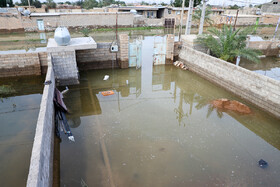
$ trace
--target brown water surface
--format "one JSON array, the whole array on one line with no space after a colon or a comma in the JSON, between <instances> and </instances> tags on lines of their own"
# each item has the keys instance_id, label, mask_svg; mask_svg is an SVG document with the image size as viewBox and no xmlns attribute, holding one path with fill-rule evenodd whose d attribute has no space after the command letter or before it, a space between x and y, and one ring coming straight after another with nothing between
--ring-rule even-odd
<instances>
[{"instance_id":1,"label":"brown water surface","mask_svg":"<svg viewBox=\"0 0 280 187\"><path fill-rule=\"evenodd\" d=\"M188 71L183 71L170 65L152 66L153 46L150 45L154 37L145 37L143 44L143 61L142 68L117 69L99 70L80 72L81 78L79 86L70 86L70 90L65 96L65 101L71 113L68 117L76 141L72 144L64 137L60 146L60 186L79 186L84 183L90 186L243 186L280 186L280 121L237 97L199 77L195 74ZM249 115L243 115L228 111L218 111L210 107L210 101L219 98L235 99L251 107L253 113ZM259 167L257 162L261 159L267 161L269 166L264 169ZM101 91L113 90L116 94L109 96L102 96ZM110 80L103 81L104 75L110 75Z\"/></svg>"}]
</instances>

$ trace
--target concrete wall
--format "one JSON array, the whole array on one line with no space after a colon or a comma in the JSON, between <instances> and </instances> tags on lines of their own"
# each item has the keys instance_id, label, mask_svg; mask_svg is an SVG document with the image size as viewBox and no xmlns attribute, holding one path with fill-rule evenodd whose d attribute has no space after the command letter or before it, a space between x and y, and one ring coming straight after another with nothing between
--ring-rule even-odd
<instances>
[{"instance_id":1,"label":"concrete wall","mask_svg":"<svg viewBox=\"0 0 280 187\"><path fill-rule=\"evenodd\" d=\"M190 69L192 71L200 75L206 79L221 86L231 92L243 98L262 109L280 118L280 82L265 76L250 71L217 58L208 55L199 51L194 50L183 43L183 45L179 55L179 57Z\"/></svg>"},{"instance_id":2,"label":"concrete wall","mask_svg":"<svg viewBox=\"0 0 280 187\"><path fill-rule=\"evenodd\" d=\"M249 41L248 44L248 48L256 49L262 51L262 54L266 56L274 56L278 57L280 53L280 47L278 49L278 46L280 46L280 42L279 40L272 41L266 40L268 41Z\"/></svg>"},{"instance_id":3,"label":"concrete wall","mask_svg":"<svg viewBox=\"0 0 280 187\"><path fill-rule=\"evenodd\" d=\"M59 26L65 26L69 28L84 27L96 28L103 27L115 27L116 23L116 13L94 12L90 13L89 12L85 13L64 13L42 14L32 14L30 18L23 18L22 23L24 30L32 32L34 31L38 31L37 20L41 18L44 22L45 30L49 31L53 30ZM133 27L134 15L130 13L118 13L118 27Z\"/></svg>"},{"instance_id":4,"label":"concrete wall","mask_svg":"<svg viewBox=\"0 0 280 187\"><path fill-rule=\"evenodd\" d=\"M21 18L22 17L17 14L9 13L0 13L0 33L17 32L21 32L25 31L23 29Z\"/></svg>"},{"instance_id":5,"label":"concrete wall","mask_svg":"<svg viewBox=\"0 0 280 187\"><path fill-rule=\"evenodd\" d=\"M53 159L54 125L54 106L53 101L55 85L54 73L51 64L48 68L48 72L46 76L46 81L51 80L53 82L49 85L46 85L43 92L38 120L36 128L35 136L32 151L29 170L28 178L27 183L27 187L43 187L41 186L47 187L52 186L53 170ZM50 62L50 56L49 59Z\"/></svg>"},{"instance_id":6,"label":"concrete wall","mask_svg":"<svg viewBox=\"0 0 280 187\"><path fill-rule=\"evenodd\" d=\"M110 50L111 43L98 43L97 45L97 49L81 50L77 50L76 53L76 59L79 70L96 69L108 69L114 67L112 68L116 68L119 67L116 61L117 58L116 53L111 53Z\"/></svg>"},{"instance_id":7,"label":"concrete wall","mask_svg":"<svg viewBox=\"0 0 280 187\"><path fill-rule=\"evenodd\" d=\"M264 13L280 13L280 2L278 0L274 0L268 3L263 4L261 8L261 12ZM275 3L277 4L274 4Z\"/></svg>"},{"instance_id":8,"label":"concrete wall","mask_svg":"<svg viewBox=\"0 0 280 187\"><path fill-rule=\"evenodd\" d=\"M25 75L39 75L41 74L41 70L39 58L38 53L16 53L10 54L6 53L8 54L0 54L0 77L22 76Z\"/></svg>"}]
</instances>

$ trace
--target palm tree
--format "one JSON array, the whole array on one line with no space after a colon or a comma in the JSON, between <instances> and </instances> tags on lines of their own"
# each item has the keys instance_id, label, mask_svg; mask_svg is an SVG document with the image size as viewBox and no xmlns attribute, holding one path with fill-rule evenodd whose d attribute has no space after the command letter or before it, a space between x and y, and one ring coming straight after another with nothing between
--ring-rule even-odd
<instances>
[{"instance_id":1,"label":"palm tree","mask_svg":"<svg viewBox=\"0 0 280 187\"><path fill-rule=\"evenodd\" d=\"M211 9L207 7L205 11L205 13L204 22L210 25L214 24L213 23L213 20L211 18ZM194 14L193 15L193 20L197 23L199 23L201 18L202 11L201 7L198 7L198 9L196 9Z\"/></svg>"},{"instance_id":2,"label":"palm tree","mask_svg":"<svg viewBox=\"0 0 280 187\"><path fill-rule=\"evenodd\" d=\"M242 58L244 58L254 62L260 62L260 59L257 57L261 55L261 52L258 50L246 48L246 39L248 34L252 33L253 29L252 27L248 27L244 29L239 28L235 32L232 26L223 26L223 27L220 31L216 28L211 28L207 31L211 34L206 34L198 36L197 40L200 44L204 45L208 48L210 49L210 53L214 56L223 60L230 62L235 62L237 57L239 56Z\"/></svg>"}]
</instances>

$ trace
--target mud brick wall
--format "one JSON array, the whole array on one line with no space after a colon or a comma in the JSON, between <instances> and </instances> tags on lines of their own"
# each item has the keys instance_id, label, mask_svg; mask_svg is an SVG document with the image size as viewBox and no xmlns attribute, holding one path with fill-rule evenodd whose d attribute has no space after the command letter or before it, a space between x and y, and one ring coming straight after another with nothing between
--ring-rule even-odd
<instances>
[{"instance_id":1,"label":"mud brick wall","mask_svg":"<svg viewBox=\"0 0 280 187\"><path fill-rule=\"evenodd\" d=\"M76 53L76 59L79 70L96 69L104 69L115 68L119 67L116 61L118 55L118 53L116 57L116 53L111 53L110 51L111 43L97 43L97 49L81 50L77 50Z\"/></svg>"},{"instance_id":2,"label":"mud brick wall","mask_svg":"<svg viewBox=\"0 0 280 187\"><path fill-rule=\"evenodd\" d=\"M235 65L222 60L211 56L204 53L196 50L184 44L180 52L179 56L180 60L184 62L188 66L190 70L198 74L208 80L218 85L235 94L279 118L280 118L280 81L275 80L271 78L256 73Z\"/></svg>"},{"instance_id":3,"label":"mud brick wall","mask_svg":"<svg viewBox=\"0 0 280 187\"><path fill-rule=\"evenodd\" d=\"M38 53L21 53L17 54L0 54L0 77L10 77L14 76L33 75L40 75L41 73L41 68Z\"/></svg>"}]
</instances>

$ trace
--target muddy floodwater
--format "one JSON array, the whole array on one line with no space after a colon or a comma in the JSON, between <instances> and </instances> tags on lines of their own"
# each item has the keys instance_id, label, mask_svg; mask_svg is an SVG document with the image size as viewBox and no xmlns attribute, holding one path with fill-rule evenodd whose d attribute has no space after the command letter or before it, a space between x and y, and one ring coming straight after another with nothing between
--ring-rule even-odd
<instances>
[{"instance_id":1,"label":"muddy floodwater","mask_svg":"<svg viewBox=\"0 0 280 187\"><path fill-rule=\"evenodd\" d=\"M239 65L244 68L269 77L280 81L280 58L272 57L267 57L263 58L260 58L261 62L257 63L252 62L245 60L241 60L240 64Z\"/></svg>"},{"instance_id":2,"label":"muddy floodwater","mask_svg":"<svg viewBox=\"0 0 280 187\"><path fill-rule=\"evenodd\" d=\"M152 61L153 46L149 45L151 37L145 37L143 44L143 56L142 68L96 70L80 72L80 85L69 87L70 91L65 96L64 100L71 113L67 116L76 142L70 142L63 136L57 158L60 163L58 185L65 186L168 186L280 186L280 120L275 118L251 105L243 100L201 78L192 72L180 70L170 65L163 65L153 66ZM210 107L210 101L219 98L236 99L252 108L252 114L244 115L229 111L218 111ZM268 167L263 169L257 164L260 159L267 161ZM103 96L100 92L113 90L115 95ZM110 75L109 80L103 81L104 75Z\"/></svg>"},{"instance_id":3,"label":"muddy floodwater","mask_svg":"<svg viewBox=\"0 0 280 187\"><path fill-rule=\"evenodd\" d=\"M0 79L0 186L5 187L10 187L14 186L21 187L25 187L29 168L31 153L39 110L40 106L42 90L43 90L43 77L39 76L33 76L29 77L14 78L4 79Z\"/></svg>"}]
</instances>

